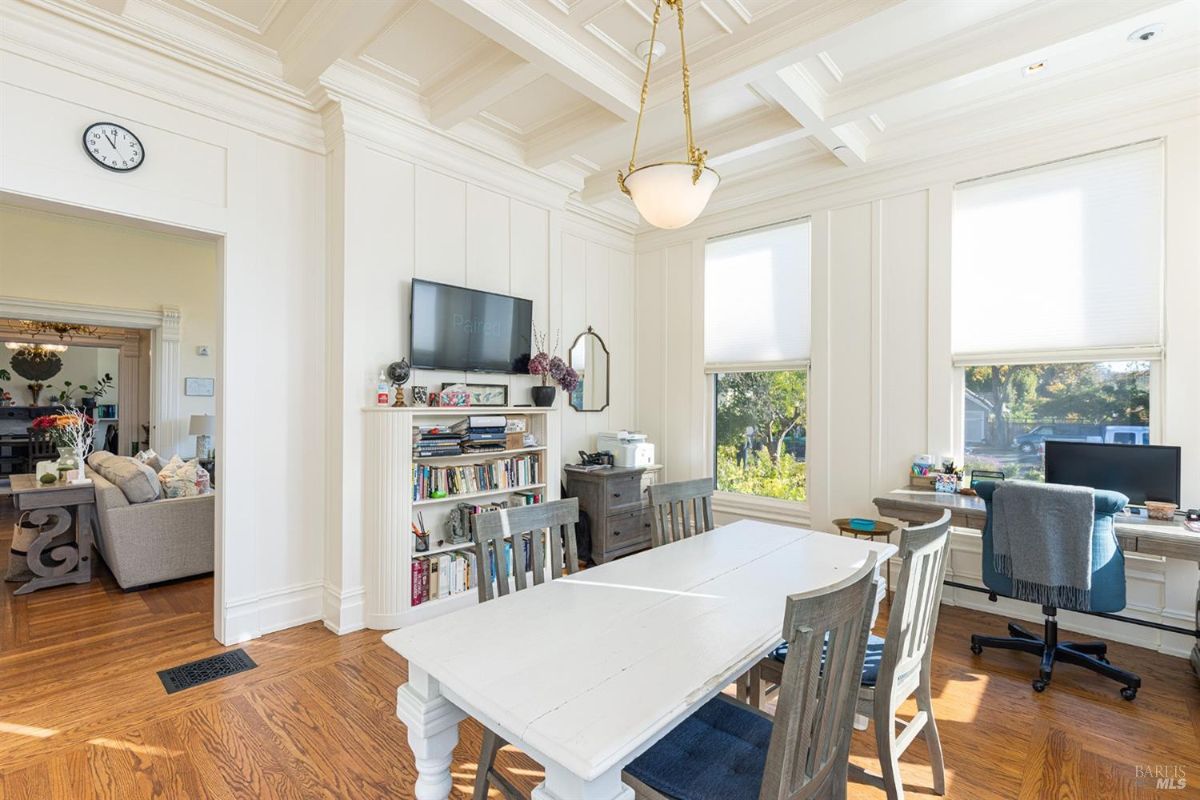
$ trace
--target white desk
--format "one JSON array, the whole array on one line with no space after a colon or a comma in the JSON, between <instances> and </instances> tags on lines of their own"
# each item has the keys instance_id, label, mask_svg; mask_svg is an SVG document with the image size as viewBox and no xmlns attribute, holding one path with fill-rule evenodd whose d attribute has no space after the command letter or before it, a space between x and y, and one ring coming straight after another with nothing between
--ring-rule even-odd
<instances>
[{"instance_id":1,"label":"white desk","mask_svg":"<svg viewBox=\"0 0 1200 800\"><path fill-rule=\"evenodd\" d=\"M621 769L765 655L780 640L786 596L832 585L853 573L873 550L885 559L897 552L895 546L753 521L741 521L699 536L623 559L386 635L384 641L409 661L409 681L398 690L397 714L406 724L419 775L414 795L420 800L445 800L451 790L450 766L460 720L471 715L544 766L547 779L534 791L534 800L631 800L634 792L621 782Z\"/></svg>"}]
</instances>

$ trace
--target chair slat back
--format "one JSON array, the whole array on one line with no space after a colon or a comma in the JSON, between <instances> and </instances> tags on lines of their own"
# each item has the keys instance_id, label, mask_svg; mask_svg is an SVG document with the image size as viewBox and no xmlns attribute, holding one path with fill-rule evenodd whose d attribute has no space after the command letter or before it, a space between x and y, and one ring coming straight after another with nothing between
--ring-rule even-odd
<instances>
[{"instance_id":1,"label":"chair slat back","mask_svg":"<svg viewBox=\"0 0 1200 800\"><path fill-rule=\"evenodd\" d=\"M513 592L528 588L530 574L535 586L546 581L547 564L545 560L548 553L550 578L558 578L579 570L575 529L579 516L578 499L568 499L500 510L476 515L473 519L474 546L478 572L477 589L480 603L510 593L510 578ZM511 542L512 562L510 568L506 545Z\"/></svg>"},{"instance_id":2,"label":"chair slat back","mask_svg":"<svg viewBox=\"0 0 1200 800\"><path fill-rule=\"evenodd\" d=\"M27 457L32 465L38 460L48 459L57 455L57 451L49 431L40 430L31 427L27 428L28 444Z\"/></svg>"},{"instance_id":3,"label":"chair slat back","mask_svg":"<svg viewBox=\"0 0 1200 800\"><path fill-rule=\"evenodd\" d=\"M932 655L932 639L936 626L946 569L950 530L950 512L946 511L936 522L905 530L901 535L900 552L902 564L895 593L892 599L885 649L882 657L877 688L884 690L891 686L894 676L906 676L916 667L927 666Z\"/></svg>"},{"instance_id":4,"label":"chair slat back","mask_svg":"<svg viewBox=\"0 0 1200 800\"><path fill-rule=\"evenodd\" d=\"M648 488L652 514L652 546L656 547L712 530L715 526L713 519L712 502L714 486L712 477L653 485Z\"/></svg>"},{"instance_id":5,"label":"chair slat back","mask_svg":"<svg viewBox=\"0 0 1200 800\"><path fill-rule=\"evenodd\" d=\"M813 797L840 796L829 788L847 777L851 728L876 592L876 556L872 553L865 564L853 575L828 590L794 595L788 598L783 635L789 644L759 800L806 800Z\"/></svg>"}]
</instances>

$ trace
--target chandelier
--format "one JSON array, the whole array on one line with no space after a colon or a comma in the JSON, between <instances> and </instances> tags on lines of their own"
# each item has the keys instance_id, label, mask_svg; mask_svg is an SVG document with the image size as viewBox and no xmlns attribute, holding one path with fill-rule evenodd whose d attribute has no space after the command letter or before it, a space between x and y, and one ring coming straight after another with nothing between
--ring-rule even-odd
<instances>
[{"instance_id":1,"label":"chandelier","mask_svg":"<svg viewBox=\"0 0 1200 800\"><path fill-rule=\"evenodd\" d=\"M630 196L642 217L653 226L666 229L683 227L695 220L705 208L720 179L717 173L705 165L707 152L697 148L693 140L690 100L690 77L686 57L684 30L684 0L656 0L649 46L646 50L646 66L631 156L627 173L618 172L617 182L622 192ZM686 161L669 161L637 167L635 163L639 136L648 92L651 64L655 54L655 42L663 3L675 10L680 34L683 114L686 134Z\"/></svg>"},{"instance_id":2,"label":"chandelier","mask_svg":"<svg viewBox=\"0 0 1200 800\"><path fill-rule=\"evenodd\" d=\"M37 353L59 353L67 351L69 347L59 344L40 344L16 342L9 341L5 343L5 348L14 351L25 351L36 356Z\"/></svg>"},{"instance_id":3,"label":"chandelier","mask_svg":"<svg viewBox=\"0 0 1200 800\"><path fill-rule=\"evenodd\" d=\"M45 334L55 334L61 342L67 338L72 338L77 335L84 336L97 336L97 328L93 326L55 322L28 320L19 320L18 324L21 331L29 336L33 337Z\"/></svg>"}]
</instances>

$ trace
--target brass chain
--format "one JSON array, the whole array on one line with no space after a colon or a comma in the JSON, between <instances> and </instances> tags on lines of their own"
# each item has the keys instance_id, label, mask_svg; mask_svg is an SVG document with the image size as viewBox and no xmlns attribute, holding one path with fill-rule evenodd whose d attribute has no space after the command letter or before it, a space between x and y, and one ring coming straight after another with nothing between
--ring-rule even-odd
<instances>
[{"instance_id":1,"label":"brass chain","mask_svg":"<svg viewBox=\"0 0 1200 800\"><path fill-rule=\"evenodd\" d=\"M693 184L698 183L704 169L707 152L696 148L693 136L690 99L690 71L687 63L684 27L684 0L656 0L652 23L652 30L646 62L646 68L641 92L632 150L627 173L618 172L617 183L622 192L629 195L629 191L625 184L625 178L635 170L636 155L648 92L653 53L663 2L675 9L679 30L681 53L683 115L685 123L687 162L693 165Z\"/></svg>"}]
</instances>

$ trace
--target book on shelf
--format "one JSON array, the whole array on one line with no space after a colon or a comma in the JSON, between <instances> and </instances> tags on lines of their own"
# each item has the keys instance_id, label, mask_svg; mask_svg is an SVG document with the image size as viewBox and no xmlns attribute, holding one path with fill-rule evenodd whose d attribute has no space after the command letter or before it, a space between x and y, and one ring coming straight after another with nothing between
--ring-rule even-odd
<instances>
[{"instance_id":1,"label":"book on shelf","mask_svg":"<svg viewBox=\"0 0 1200 800\"><path fill-rule=\"evenodd\" d=\"M452 430L459 433L469 430L492 429L498 428L503 432L507 424L507 417L496 415L471 415L455 422L450 426Z\"/></svg>"},{"instance_id":2,"label":"book on shelf","mask_svg":"<svg viewBox=\"0 0 1200 800\"><path fill-rule=\"evenodd\" d=\"M413 501L511 488L516 489L541 482L542 475L540 455L536 454L515 456L470 464L443 466L415 463L412 468Z\"/></svg>"},{"instance_id":3,"label":"book on shelf","mask_svg":"<svg viewBox=\"0 0 1200 800\"><path fill-rule=\"evenodd\" d=\"M475 590L477 586L476 558L474 552L451 552L415 557L412 561L411 573L412 581L410 605L415 607L423 603L454 596L466 592Z\"/></svg>"}]
</instances>

